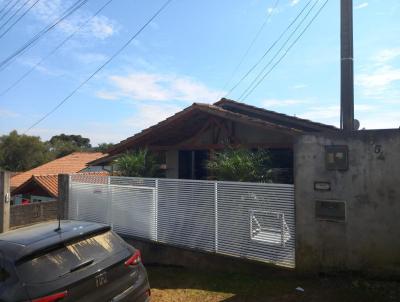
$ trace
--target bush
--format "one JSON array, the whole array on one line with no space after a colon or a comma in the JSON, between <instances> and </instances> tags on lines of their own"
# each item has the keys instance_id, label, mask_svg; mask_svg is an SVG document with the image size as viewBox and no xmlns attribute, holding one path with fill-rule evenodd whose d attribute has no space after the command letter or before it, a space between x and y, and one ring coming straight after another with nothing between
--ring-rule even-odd
<instances>
[{"instance_id":1,"label":"bush","mask_svg":"<svg viewBox=\"0 0 400 302\"><path fill-rule=\"evenodd\" d=\"M160 177L161 173L160 166L155 156L150 153L146 150L138 150L123 155L114 161L118 175L122 176L133 177Z\"/></svg>"},{"instance_id":2,"label":"bush","mask_svg":"<svg viewBox=\"0 0 400 302\"><path fill-rule=\"evenodd\" d=\"M208 161L207 166L211 173L218 180L251 182L271 182L271 165L270 154L266 151L262 150L252 151L245 149L237 149L229 148L229 149L216 153L215 158Z\"/></svg>"}]
</instances>

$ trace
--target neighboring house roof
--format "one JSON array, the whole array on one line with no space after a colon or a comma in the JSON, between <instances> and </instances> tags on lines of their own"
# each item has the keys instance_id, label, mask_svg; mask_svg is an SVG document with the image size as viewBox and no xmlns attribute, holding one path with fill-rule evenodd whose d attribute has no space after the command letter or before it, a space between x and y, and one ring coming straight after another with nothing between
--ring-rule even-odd
<instances>
[{"instance_id":1,"label":"neighboring house roof","mask_svg":"<svg viewBox=\"0 0 400 302\"><path fill-rule=\"evenodd\" d=\"M161 137L165 135L165 129L172 129L180 122L190 123L191 118L197 112L207 113L210 115L236 121L253 126L266 129L275 130L294 136L305 132L334 131L338 130L333 126L322 124L260 108L222 98L219 102L212 104L195 103L170 117L122 141L109 150L107 156L95 160L89 163L90 165L103 164L113 160L117 155L126 150L135 148L137 146L144 145L155 137L159 136ZM191 125L186 128L203 126L198 121L197 125Z\"/></svg>"},{"instance_id":2,"label":"neighboring house roof","mask_svg":"<svg viewBox=\"0 0 400 302\"><path fill-rule=\"evenodd\" d=\"M13 190L13 194L24 194L26 189L27 189L33 185L37 185L47 192L51 196L57 198L58 196L58 174L52 174L48 175L33 175L25 182L18 187ZM88 172L75 174L78 175L102 176L107 176L110 174L104 170L100 172Z\"/></svg>"},{"instance_id":3,"label":"neighboring house roof","mask_svg":"<svg viewBox=\"0 0 400 302\"><path fill-rule=\"evenodd\" d=\"M11 178L11 190L18 187L30 179L34 175L62 174L63 173L70 174L79 172L87 167L88 163L104 156L104 154L99 152L75 152L68 155L57 159L47 163L25 172L19 174Z\"/></svg>"}]
</instances>

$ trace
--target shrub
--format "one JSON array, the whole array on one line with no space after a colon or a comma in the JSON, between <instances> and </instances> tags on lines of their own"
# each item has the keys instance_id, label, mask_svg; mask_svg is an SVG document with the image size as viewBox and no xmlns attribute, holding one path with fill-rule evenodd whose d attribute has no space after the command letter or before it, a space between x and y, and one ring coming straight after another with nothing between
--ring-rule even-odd
<instances>
[{"instance_id":1,"label":"shrub","mask_svg":"<svg viewBox=\"0 0 400 302\"><path fill-rule=\"evenodd\" d=\"M149 152L145 149L146 150L139 150L124 154L113 162L116 167L117 174L121 176L136 177L159 177L161 174L160 166L155 156Z\"/></svg>"},{"instance_id":2,"label":"shrub","mask_svg":"<svg viewBox=\"0 0 400 302\"><path fill-rule=\"evenodd\" d=\"M256 182L271 182L271 165L270 154L264 150L253 151L245 149L237 149L229 148L221 152L216 153L214 158L208 161L207 166L214 177L218 180L233 181Z\"/></svg>"}]
</instances>

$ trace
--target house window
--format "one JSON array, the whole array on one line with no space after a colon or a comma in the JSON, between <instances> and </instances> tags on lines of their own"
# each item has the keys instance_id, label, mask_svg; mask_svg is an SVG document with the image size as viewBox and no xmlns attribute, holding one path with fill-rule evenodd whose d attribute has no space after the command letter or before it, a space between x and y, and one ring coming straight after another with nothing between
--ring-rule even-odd
<instances>
[{"instance_id":1,"label":"house window","mask_svg":"<svg viewBox=\"0 0 400 302\"><path fill-rule=\"evenodd\" d=\"M283 213L274 211L268 211L250 210L250 232L251 240L261 243L274 245L278 245L284 247L286 243L291 237L289 227L288 227Z\"/></svg>"}]
</instances>

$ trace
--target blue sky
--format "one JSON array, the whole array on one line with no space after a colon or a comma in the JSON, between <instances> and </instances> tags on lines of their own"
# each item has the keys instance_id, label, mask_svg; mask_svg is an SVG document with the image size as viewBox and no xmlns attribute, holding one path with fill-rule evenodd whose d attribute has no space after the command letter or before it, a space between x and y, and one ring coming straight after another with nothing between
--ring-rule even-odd
<instances>
[{"instance_id":1,"label":"blue sky","mask_svg":"<svg viewBox=\"0 0 400 302\"><path fill-rule=\"evenodd\" d=\"M28 133L47 139L58 133L79 134L90 138L93 144L104 142L117 142L167 117L194 102L214 102L220 99L259 58L306 4L307 0L280 0L276 8L272 9L276 0L206 0L202 1L174 0L170 6L119 56L57 111ZM115 51L160 7L163 1L130 1L114 0L69 41L13 89L0 97L0 135L15 129L22 132L53 107L87 77ZM245 99L238 98L258 73L251 74L229 97L257 106L330 124L339 125L340 70L339 19L339 0L330 0L320 15L283 60L265 79L253 93ZM396 0L354 0L355 88L355 115L364 128L398 128L400 123L400 2ZM99 8L106 0L91 0L42 39L0 73L0 93L51 51ZM0 60L4 59L54 19L74 1L68 0L42 0L8 33L0 39ZM232 80L232 73L261 26L268 19L266 25ZM1 8L10 0L1 0ZM267 64L274 52L262 63ZM315 6L320 6L325 1L321 0Z\"/></svg>"}]
</instances>

